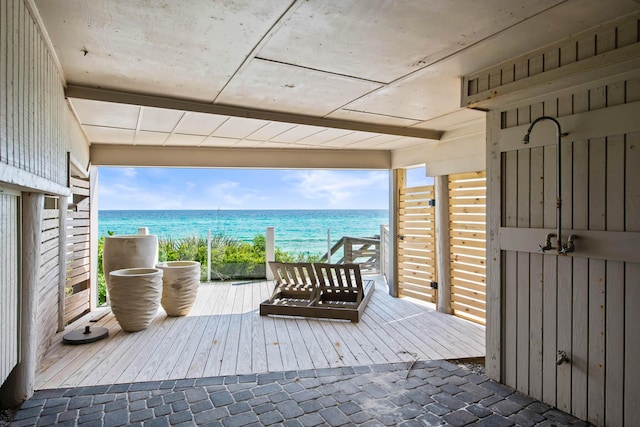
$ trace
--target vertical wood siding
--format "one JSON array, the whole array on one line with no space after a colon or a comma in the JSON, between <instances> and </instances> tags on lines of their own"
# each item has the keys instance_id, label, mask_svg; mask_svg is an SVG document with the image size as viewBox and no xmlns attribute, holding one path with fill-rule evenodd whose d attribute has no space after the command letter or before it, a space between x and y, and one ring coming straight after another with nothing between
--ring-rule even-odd
<instances>
[{"instance_id":1,"label":"vertical wood siding","mask_svg":"<svg viewBox=\"0 0 640 427\"><path fill-rule=\"evenodd\" d=\"M563 67L572 66L577 62L592 58L630 47L640 41L640 14L637 13L620 21L603 25L585 33L576 38L572 38L530 53L513 61L509 61L490 69L481 71L465 78L465 89L463 97L463 104L470 98L480 98L483 92L488 94L484 98L492 97L489 91L538 75L552 71L556 72Z\"/></svg>"},{"instance_id":2,"label":"vertical wood siding","mask_svg":"<svg viewBox=\"0 0 640 427\"><path fill-rule=\"evenodd\" d=\"M41 360L57 330L58 307L59 259L59 212L57 206L58 198L46 198L45 208L43 212L42 241L41 252L40 285L38 291L38 315L37 362Z\"/></svg>"},{"instance_id":3,"label":"vertical wood siding","mask_svg":"<svg viewBox=\"0 0 640 427\"><path fill-rule=\"evenodd\" d=\"M453 314L485 325L486 311L486 172L474 172L469 173L450 175L448 179L449 209L449 230L451 301Z\"/></svg>"},{"instance_id":4,"label":"vertical wood siding","mask_svg":"<svg viewBox=\"0 0 640 427\"><path fill-rule=\"evenodd\" d=\"M10 193L0 192L0 355L0 384L4 382L18 362L18 308L19 276L18 271L19 267L18 250L20 207L20 197Z\"/></svg>"},{"instance_id":5,"label":"vertical wood siding","mask_svg":"<svg viewBox=\"0 0 640 427\"><path fill-rule=\"evenodd\" d=\"M630 426L640 425L640 417L635 401L640 394L640 339L637 332L640 316L637 304L640 300L640 264L612 259L588 258L580 254L580 240L576 240L576 253L569 257L559 256L554 252L540 253L502 249L501 261L502 323L502 377L506 384L597 425ZM640 233L640 123L635 131L588 138L573 138L570 133L562 142L563 229L611 232ZM538 146L510 145L497 159L502 176L500 197L502 227L514 229L552 229L556 227L555 187L557 150L554 139L550 145ZM633 79L502 112L501 128L506 129L527 124L541 115L564 117L605 109L618 105L636 103L640 98L640 79ZM558 351L565 351L572 362L556 365Z\"/></svg>"},{"instance_id":6,"label":"vertical wood siding","mask_svg":"<svg viewBox=\"0 0 640 427\"><path fill-rule=\"evenodd\" d=\"M84 147L87 143L65 100L62 80L54 60L25 0L1 0L0 5L0 167L13 167L39 178L63 186L67 187L67 154L73 148ZM55 213L46 209L43 224L43 243L42 262L37 292L39 309L36 332L38 341L37 357L41 357L57 324L58 295L57 291L58 267L57 245L58 235ZM17 225L11 222L16 211L11 209L12 203L4 199L1 213L3 244L0 256L3 264L0 275L1 308L0 315L12 318L17 309L17 301L12 290L18 284L17 277L13 275L13 269L20 261L12 258L20 245L17 238L5 239L13 229L17 233ZM5 371L15 360L11 347L16 343L3 336L2 340L0 376L4 379ZM2 318L2 328L16 326Z\"/></svg>"},{"instance_id":7,"label":"vertical wood siding","mask_svg":"<svg viewBox=\"0 0 640 427\"><path fill-rule=\"evenodd\" d=\"M0 7L0 162L23 170L66 187L67 174L66 153L71 150L71 141L85 141L80 128L66 104L60 75L35 22L23 0L2 0Z\"/></svg>"}]
</instances>

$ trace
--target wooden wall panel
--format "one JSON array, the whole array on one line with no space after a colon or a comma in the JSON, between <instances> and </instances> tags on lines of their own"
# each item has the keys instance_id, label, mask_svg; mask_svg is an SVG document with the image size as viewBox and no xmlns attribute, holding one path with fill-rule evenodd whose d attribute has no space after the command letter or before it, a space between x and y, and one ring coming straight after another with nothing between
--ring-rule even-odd
<instances>
[{"instance_id":1,"label":"wooden wall panel","mask_svg":"<svg viewBox=\"0 0 640 427\"><path fill-rule=\"evenodd\" d=\"M597 76L597 69L614 62L618 65L636 55L638 51L637 47L640 40L638 33L640 14L636 13L616 22L606 23L575 37L566 39L527 54L465 77L463 85L465 89L462 98L462 104L469 106L485 106L497 97L508 98L511 102L518 97L517 92L536 86L543 87L534 93L543 96L554 84L558 90L571 85L571 76L591 72ZM590 109L605 108L594 103ZM627 64L625 69L633 68L633 64Z\"/></svg>"},{"instance_id":2,"label":"wooden wall panel","mask_svg":"<svg viewBox=\"0 0 640 427\"><path fill-rule=\"evenodd\" d=\"M0 5L0 167L21 178L12 184L23 186L40 193L64 194L67 186L67 153L76 150L83 160L88 160L88 144L65 99L61 74L31 13L32 2L24 0L1 0ZM37 337L37 357L41 357L57 324L58 294L57 226L54 218L45 218L43 222L42 263L36 291L38 298L38 316L34 333ZM12 269L3 267L0 276L0 289L9 289L17 284L17 279L10 274ZM4 246L0 255L18 253L19 241L14 239ZM9 306L2 308L0 316L7 315L18 308L12 295L6 295ZM11 359L12 351L2 348L2 364ZM2 209L3 221L5 215L12 215L11 211ZM2 227L2 233L19 228ZM2 339L2 345L10 345L12 341ZM12 168L20 170L20 174L12 173Z\"/></svg>"},{"instance_id":3,"label":"wooden wall panel","mask_svg":"<svg viewBox=\"0 0 640 427\"><path fill-rule=\"evenodd\" d=\"M640 424L633 397L640 395L640 347L637 335L630 331L640 320L639 311L629 301L640 301L637 283L640 272L640 265L631 261L635 255L630 253L626 262L624 256L589 258L580 253L581 240L577 239L575 253L560 257L554 250L541 255L532 243L529 250L513 249L507 241L503 241L500 270L502 324L500 345L502 360L500 376L504 383L597 425L618 426ZM640 79L632 79L578 91L570 95L502 111L501 129L524 126L543 113L558 117L577 117L599 111L600 115L589 115L590 127L597 135L591 136L583 131L576 138L570 134L562 139L562 211L563 230L572 229L579 236L581 232L600 232L600 247L607 247L607 232L640 233L640 128L631 117L640 117L640 105L636 104ZM553 138L527 146L517 142L500 144L500 155L494 158L502 172L501 191L489 195L488 204L495 196L499 198L500 224L517 238L519 230L540 229L556 229L556 156L558 151ZM606 108L628 106L620 112L628 118L625 132L617 133L613 127L604 135L596 124L606 117ZM489 130L489 146L499 139L500 131ZM556 365L560 351L566 353L569 362ZM601 40L598 49L609 49L612 40ZM578 47L577 54L592 55L592 51ZM540 235L539 245L544 243L544 235Z\"/></svg>"},{"instance_id":4,"label":"wooden wall panel","mask_svg":"<svg viewBox=\"0 0 640 427\"><path fill-rule=\"evenodd\" d=\"M20 207L20 198L17 194L0 189L0 356L0 384L4 382L18 362L18 318L19 314L18 309L19 262L18 251Z\"/></svg>"},{"instance_id":5,"label":"wooden wall panel","mask_svg":"<svg viewBox=\"0 0 640 427\"><path fill-rule=\"evenodd\" d=\"M15 167L60 185L66 186L67 172L66 153L72 150L74 145L86 146L85 139L65 100L61 77L25 1L21 0L1 1L0 18L0 95L0 163Z\"/></svg>"}]
</instances>

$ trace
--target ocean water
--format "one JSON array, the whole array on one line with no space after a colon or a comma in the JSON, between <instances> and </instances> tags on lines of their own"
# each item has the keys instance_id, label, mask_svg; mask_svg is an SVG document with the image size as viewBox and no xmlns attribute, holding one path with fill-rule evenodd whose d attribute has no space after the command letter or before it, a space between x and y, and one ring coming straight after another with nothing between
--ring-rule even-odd
<instances>
[{"instance_id":1,"label":"ocean water","mask_svg":"<svg viewBox=\"0 0 640 427\"><path fill-rule=\"evenodd\" d=\"M100 210L98 220L99 236L105 236L110 230L117 234L136 234L139 227L149 227L149 233L164 237L178 238L198 236L206 237L209 229L213 236L221 235L249 242L258 234L265 234L268 226L275 226L275 245L283 251L299 253L327 253L327 230L330 230L332 245L344 236L355 237L371 237L380 234L380 225L389 223L388 210L146 210Z\"/></svg>"}]
</instances>

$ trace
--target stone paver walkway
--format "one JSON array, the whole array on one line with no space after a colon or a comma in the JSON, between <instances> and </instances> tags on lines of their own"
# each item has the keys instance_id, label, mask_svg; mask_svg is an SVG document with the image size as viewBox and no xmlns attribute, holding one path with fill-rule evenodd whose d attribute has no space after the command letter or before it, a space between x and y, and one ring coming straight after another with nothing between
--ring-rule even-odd
<instances>
[{"instance_id":1,"label":"stone paver walkway","mask_svg":"<svg viewBox=\"0 0 640 427\"><path fill-rule=\"evenodd\" d=\"M17 413L12 426L38 425L89 426L115 426L126 425L149 426L258 426L262 425L293 426L439 426L589 426L589 424L472 372L464 367L444 361L416 362L409 371L405 363L358 367L292 371L251 375L231 376L44 390L38 391Z\"/></svg>"}]
</instances>

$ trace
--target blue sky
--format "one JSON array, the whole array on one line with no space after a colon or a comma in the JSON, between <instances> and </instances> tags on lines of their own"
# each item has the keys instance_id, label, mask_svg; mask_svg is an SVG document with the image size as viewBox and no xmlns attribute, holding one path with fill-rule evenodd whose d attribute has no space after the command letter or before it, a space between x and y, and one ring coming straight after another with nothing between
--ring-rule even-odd
<instances>
[{"instance_id":1,"label":"blue sky","mask_svg":"<svg viewBox=\"0 0 640 427\"><path fill-rule=\"evenodd\" d=\"M325 209L388 209L389 171L325 170L267 170L233 169L167 168L130 168L100 167L99 172L98 189L99 210L127 209L131 210L150 209ZM423 169L411 174L420 178Z\"/></svg>"}]
</instances>

